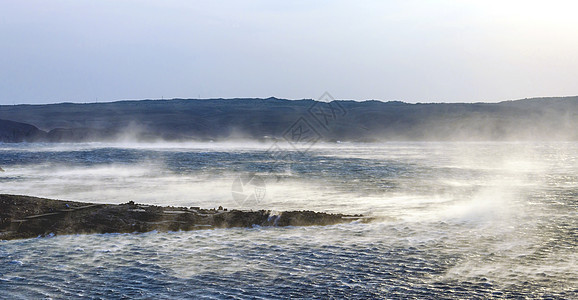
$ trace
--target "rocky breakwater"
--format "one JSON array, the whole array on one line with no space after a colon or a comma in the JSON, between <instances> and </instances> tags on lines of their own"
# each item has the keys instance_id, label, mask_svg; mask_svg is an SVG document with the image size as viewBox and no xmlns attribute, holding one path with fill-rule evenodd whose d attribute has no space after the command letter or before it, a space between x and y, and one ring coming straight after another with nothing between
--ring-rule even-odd
<instances>
[{"instance_id":1,"label":"rocky breakwater","mask_svg":"<svg viewBox=\"0 0 578 300\"><path fill-rule=\"evenodd\" d=\"M0 240L20 239L51 235L105 233L123 233L146 232L155 230L162 231L183 231L203 229L263 226L297 226L330 225L350 222L358 220L366 222L371 220L361 215L328 214L310 211L297 211L283 212L276 214L266 210L250 211L220 209L203 209L196 207L166 207L137 204L133 202L118 205L110 204L98 204L55 200L23 196L0 194Z\"/></svg>"}]
</instances>

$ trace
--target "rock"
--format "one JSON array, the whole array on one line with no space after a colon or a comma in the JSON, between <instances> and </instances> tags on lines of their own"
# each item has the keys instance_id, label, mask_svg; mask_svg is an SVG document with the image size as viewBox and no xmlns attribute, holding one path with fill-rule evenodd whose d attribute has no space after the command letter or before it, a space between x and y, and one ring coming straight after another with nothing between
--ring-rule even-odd
<instances>
[{"instance_id":1,"label":"rock","mask_svg":"<svg viewBox=\"0 0 578 300\"><path fill-rule=\"evenodd\" d=\"M285 212L275 215L266 210L253 211L227 210L220 206L218 210L212 209L202 209L195 207L190 210L182 207L164 207L149 205L139 205L131 201L125 204L116 205L108 204L96 204L55 200L23 196L0 194L0 239L12 239L31 238L50 234L129 233L135 232L193 230L213 228L252 227L256 225L261 226L296 226L329 225L351 222L356 220L367 221L371 220L359 215L330 214L310 211L297 211Z\"/></svg>"}]
</instances>

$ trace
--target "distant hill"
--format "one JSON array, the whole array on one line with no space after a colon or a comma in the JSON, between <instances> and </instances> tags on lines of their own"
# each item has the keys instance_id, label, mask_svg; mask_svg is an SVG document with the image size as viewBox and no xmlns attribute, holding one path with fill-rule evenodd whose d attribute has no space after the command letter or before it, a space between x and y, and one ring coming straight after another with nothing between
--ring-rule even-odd
<instances>
[{"instance_id":1,"label":"distant hill","mask_svg":"<svg viewBox=\"0 0 578 300\"><path fill-rule=\"evenodd\" d=\"M0 120L0 141L5 142L13 143L24 142L30 142L38 140L42 140L46 138L46 133L31 125L23 123L5 120Z\"/></svg>"},{"instance_id":2,"label":"distant hill","mask_svg":"<svg viewBox=\"0 0 578 300\"><path fill-rule=\"evenodd\" d=\"M495 103L426 103L412 104L396 101L389 102L371 101L336 101L329 103L311 100L257 99L187 99L122 101L107 103L78 104L68 103L37 105L0 106L0 141L6 142L37 141L63 142L80 141L97 141L126 139L149 140L219 140L231 138L268 139L282 139L299 132L309 134L311 138L329 141L380 141L403 140L421 141L532 140L578 140L578 97L537 98Z\"/></svg>"}]
</instances>

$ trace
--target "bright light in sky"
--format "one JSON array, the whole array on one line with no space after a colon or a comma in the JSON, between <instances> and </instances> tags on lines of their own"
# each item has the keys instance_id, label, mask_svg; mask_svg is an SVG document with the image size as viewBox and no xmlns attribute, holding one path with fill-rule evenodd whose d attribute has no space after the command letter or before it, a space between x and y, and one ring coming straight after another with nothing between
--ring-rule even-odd
<instances>
[{"instance_id":1,"label":"bright light in sky","mask_svg":"<svg viewBox=\"0 0 578 300\"><path fill-rule=\"evenodd\" d=\"M373 99L415 102L452 102L495 101L538 96L578 95L578 17L578 1L479 1L457 0L423 1L407 0L401 1L269 1L265 0L243 1L180 1L110 0L12 1L0 0L0 38L3 42L0 52L0 104L107 101L129 99L244 97L315 98L325 91L340 99Z\"/></svg>"}]
</instances>

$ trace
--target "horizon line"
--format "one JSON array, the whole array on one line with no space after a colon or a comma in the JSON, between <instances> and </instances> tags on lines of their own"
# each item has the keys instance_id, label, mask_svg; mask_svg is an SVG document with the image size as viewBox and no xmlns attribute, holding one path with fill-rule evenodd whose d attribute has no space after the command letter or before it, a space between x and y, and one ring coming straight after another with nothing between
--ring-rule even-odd
<instances>
[{"instance_id":1,"label":"horizon line","mask_svg":"<svg viewBox=\"0 0 578 300\"><path fill-rule=\"evenodd\" d=\"M123 99L89 102L73 102L69 101L45 103L26 103L0 104L0 106L33 106L50 105L73 104L83 105L90 104L107 104L123 102L155 101L193 100L207 101L216 100L228 100L232 101L237 100L271 100L298 101L310 101L327 102L319 99L307 98L296 99L286 98L280 98L273 96L264 98L254 97L242 97L224 98L220 97L214 98L183 98L179 97L171 98L156 98L158 99L148 98ZM527 100L550 99L576 98L578 95L567 95L565 96L539 96L514 99L491 101L459 102L408 102L401 100L363 99L365 100L347 99L335 99L332 101L349 102L369 102L374 101L383 103L398 102L411 105L418 104L497 104L507 102Z\"/></svg>"}]
</instances>

